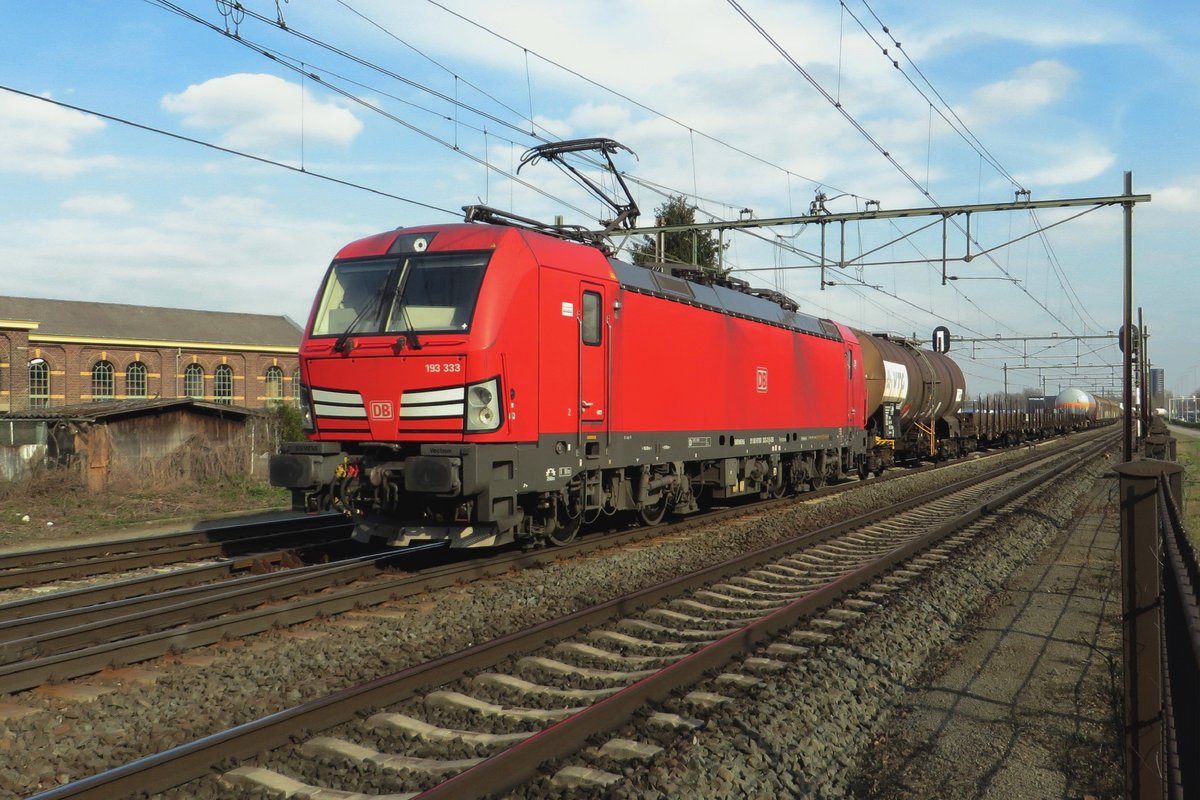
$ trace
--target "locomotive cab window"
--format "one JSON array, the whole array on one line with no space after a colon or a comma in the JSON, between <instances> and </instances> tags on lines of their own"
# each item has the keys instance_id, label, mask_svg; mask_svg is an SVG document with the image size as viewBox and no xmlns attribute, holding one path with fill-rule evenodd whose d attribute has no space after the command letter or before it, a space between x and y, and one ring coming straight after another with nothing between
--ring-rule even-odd
<instances>
[{"instance_id":1,"label":"locomotive cab window","mask_svg":"<svg viewBox=\"0 0 1200 800\"><path fill-rule=\"evenodd\" d=\"M411 331L465 331L469 329L487 260L487 254L469 253L465 254L437 254L410 257L401 271L397 290L385 328L385 332L396 333Z\"/></svg>"},{"instance_id":2,"label":"locomotive cab window","mask_svg":"<svg viewBox=\"0 0 1200 800\"><path fill-rule=\"evenodd\" d=\"M488 253L425 253L396 258L334 263L329 272L314 321L312 336L339 335L346 333L381 334L416 332L465 332L469 329L488 259Z\"/></svg>"},{"instance_id":3,"label":"locomotive cab window","mask_svg":"<svg viewBox=\"0 0 1200 800\"><path fill-rule=\"evenodd\" d=\"M330 269L313 326L313 335L339 335L345 332L360 332L377 330L380 303L386 279L396 264L395 260L381 261L335 263Z\"/></svg>"},{"instance_id":4,"label":"locomotive cab window","mask_svg":"<svg viewBox=\"0 0 1200 800\"><path fill-rule=\"evenodd\" d=\"M582 310L582 342L587 345L597 345L601 343L602 330L601 295L596 292L585 291L583 295Z\"/></svg>"}]
</instances>

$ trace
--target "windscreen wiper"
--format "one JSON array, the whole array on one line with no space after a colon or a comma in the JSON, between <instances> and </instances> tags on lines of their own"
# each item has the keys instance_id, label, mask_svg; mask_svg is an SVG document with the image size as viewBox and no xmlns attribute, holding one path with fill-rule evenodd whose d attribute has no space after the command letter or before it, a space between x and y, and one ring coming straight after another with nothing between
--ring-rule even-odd
<instances>
[{"instance_id":1,"label":"windscreen wiper","mask_svg":"<svg viewBox=\"0 0 1200 800\"><path fill-rule=\"evenodd\" d=\"M409 349L418 350L423 348L418 338L417 333L408 312L407 305L401 305L401 311L405 324L405 330L401 331L396 343L396 350L402 349L401 342L406 343Z\"/></svg>"},{"instance_id":2,"label":"windscreen wiper","mask_svg":"<svg viewBox=\"0 0 1200 800\"><path fill-rule=\"evenodd\" d=\"M378 317L384 306L387 299L393 297L395 293L395 289L389 290L385 287L394 286L398 267L394 267L385 278L384 287L378 294L374 302L366 304L357 314L345 330L340 334L333 347L334 352L347 353L354 348L349 337L370 310Z\"/></svg>"}]
</instances>

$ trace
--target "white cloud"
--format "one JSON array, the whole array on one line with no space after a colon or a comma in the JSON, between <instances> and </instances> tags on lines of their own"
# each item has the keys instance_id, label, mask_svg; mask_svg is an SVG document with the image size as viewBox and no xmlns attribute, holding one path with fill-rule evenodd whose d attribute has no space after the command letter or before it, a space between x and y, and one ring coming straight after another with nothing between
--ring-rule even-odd
<instances>
[{"instance_id":1,"label":"white cloud","mask_svg":"<svg viewBox=\"0 0 1200 800\"><path fill-rule=\"evenodd\" d=\"M540 115L535 115L534 118L537 130L547 132L549 136L562 139L569 138L572 134L571 124L563 119L551 118Z\"/></svg>"},{"instance_id":2,"label":"white cloud","mask_svg":"<svg viewBox=\"0 0 1200 800\"><path fill-rule=\"evenodd\" d=\"M992 123L1042 111L1064 97L1078 78L1076 71L1058 61L1042 60L1019 69L1012 78L983 86L973 91L971 101L965 109L960 110L960 116L970 124L981 124Z\"/></svg>"},{"instance_id":3,"label":"white cloud","mask_svg":"<svg viewBox=\"0 0 1200 800\"><path fill-rule=\"evenodd\" d=\"M1152 198L1151 209L1155 211L1185 212L1194 213L1200 212L1200 191L1197 187L1196 178L1182 185L1178 184L1155 188L1150 191Z\"/></svg>"},{"instance_id":4,"label":"white cloud","mask_svg":"<svg viewBox=\"0 0 1200 800\"><path fill-rule=\"evenodd\" d=\"M961 2L929 2L921 4L918 21L911 24L920 35L909 34L905 38L906 49L919 57L931 54L943 57L959 54L977 46L997 41L1033 46L1047 50L1112 45L1153 46L1157 37L1140 18L1121 7L1104 8L1102 4L1086 1L1047 3L1028 0L1024 2L1010 2L989 7Z\"/></svg>"},{"instance_id":5,"label":"white cloud","mask_svg":"<svg viewBox=\"0 0 1200 800\"><path fill-rule=\"evenodd\" d=\"M1018 178L1025 186L1050 187L1060 187L1081 183L1097 177L1112 169L1118 157L1104 145L1080 143L1068 143L1046 154L1047 165L1018 174Z\"/></svg>"},{"instance_id":6,"label":"white cloud","mask_svg":"<svg viewBox=\"0 0 1200 800\"><path fill-rule=\"evenodd\" d=\"M569 116L569 123L573 129L590 132L585 135L600 135L604 132L613 131L626 126L631 122L630 109L612 104L603 104L585 103L572 109Z\"/></svg>"},{"instance_id":7,"label":"white cloud","mask_svg":"<svg viewBox=\"0 0 1200 800\"><path fill-rule=\"evenodd\" d=\"M61 207L66 210L76 211L87 214L123 214L133 210L133 205L126 196L119 194L82 194L69 197L61 203Z\"/></svg>"},{"instance_id":8,"label":"white cloud","mask_svg":"<svg viewBox=\"0 0 1200 800\"><path fill-rule=\"evenodd\" d=\"M183 116L183 125L192 128L221 130L220 143L233 148L276 149L281 143L320 142L348 145L363 130L363 124L350 110L335 103L318 100L307 88L272 75L239 73L192 85L179 94L167 94L161 101L163 109Z\"/></svg>"},{"instance_id":9,"label":"white cloud","mask_svg":"<svg viewBox=\"0 0 1200 800\"><path fill-rule=\"evenodd\" d=\"M0 263L22 263L24 268L6 276L5 294L273 314L286 314L302 324L325 266L341 245L374 231L318 217L297 217L260 198L236 195L185 199L169 207L123 218L70 215L0 221Z\"/></svg>"},{"instance_id":10,"label":"white cloud","mask_svg":"<svg viewBox=\"0 0 1200 800\"><path fill-rule=\"evenodd\" d=\"M116 162L111 156L81 157L74 152L79 139L104 129L105 123L100 119L33 98L0 92L0 167L0 172L11 172L53 178L71 177L91 168L111 166Z\"/></svg>"}]
</instances>

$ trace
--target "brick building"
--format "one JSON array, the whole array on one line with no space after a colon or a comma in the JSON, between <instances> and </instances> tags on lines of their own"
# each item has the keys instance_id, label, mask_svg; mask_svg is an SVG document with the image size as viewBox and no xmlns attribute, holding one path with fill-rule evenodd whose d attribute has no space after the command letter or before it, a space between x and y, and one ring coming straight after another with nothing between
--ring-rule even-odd
<instances>
[{"instance_id":1,"label":"brick building","mask_svg":"<svg viewBox=\"0 0 1200 800\"><path fill-rule=\"evenodd\" d=\"M299 383L297 351L303 331L287 317L100 303L0 296L0 413L83 403L130 399L187 398L260 409L273 400L292 400Z\"/></svg>"}]
</instances>

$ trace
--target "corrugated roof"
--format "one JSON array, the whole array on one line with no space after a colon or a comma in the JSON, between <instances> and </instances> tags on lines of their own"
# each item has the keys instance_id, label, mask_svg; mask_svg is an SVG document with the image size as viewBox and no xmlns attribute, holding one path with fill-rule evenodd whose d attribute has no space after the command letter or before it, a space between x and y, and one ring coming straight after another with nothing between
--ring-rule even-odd
<instances>
[{"instance_id":1,"label":"corrugated roof","mask_svg":"<svg viewBox=\"0 0 1200 800\"><path fill-rule=\"evenodd\" d=\"M0 419L11 420L66 420L78 422L93 422L102 419L153 413L179 408L210 414L242 418L259 415L258 411L242 407L184 398L160 398L154 399L111 401L39 408L0 414Z\"/></svg>"},{"instance_id":2,"label":"corrugated roof","mask_svg":"<svg viewBox=\"0 0 1200 800\"><path fill-rule=\"evenodd\" d=\"M302 336L302 329L286 316L223 312L92 302L0 296L0 319L33 321L38 323L37 329L30 332L30 339L45 335L144 341L172 341L257 346L298 346Z\"/></svg>"}]
</instances>

